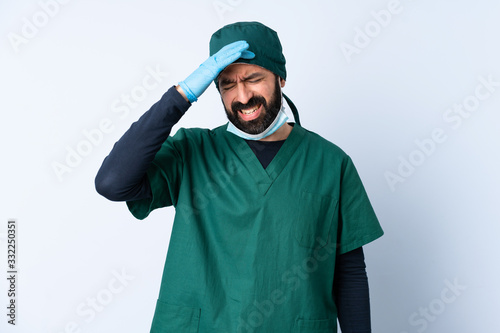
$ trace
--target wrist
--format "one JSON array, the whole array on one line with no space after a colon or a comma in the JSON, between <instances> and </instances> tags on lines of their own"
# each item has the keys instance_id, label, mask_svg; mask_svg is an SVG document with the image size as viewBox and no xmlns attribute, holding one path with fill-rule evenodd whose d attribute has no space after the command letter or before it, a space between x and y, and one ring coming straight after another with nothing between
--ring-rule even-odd
<instances>
[{"instance_id":1,"label":"wrist","mask_svg":"<svg viewBox=\"0 0 500 333\"><path fill-rule=\"evenodd\" d=\"M187 102L190 102L184 91L180 85L176 85L175 88L182 96Z\"/></svg>"},{"instance_id":2,"label":"wrist","mask_svg":"<svg viewBox=\"0 0 500 333\"><path fill-rule=\"evenodd\" d=\"M192 91L188 85L183 81L179 82L178 86L184 94L183 94L188 102L192 103L197 101L197 97Z\"/></svg>"}]
</instances>

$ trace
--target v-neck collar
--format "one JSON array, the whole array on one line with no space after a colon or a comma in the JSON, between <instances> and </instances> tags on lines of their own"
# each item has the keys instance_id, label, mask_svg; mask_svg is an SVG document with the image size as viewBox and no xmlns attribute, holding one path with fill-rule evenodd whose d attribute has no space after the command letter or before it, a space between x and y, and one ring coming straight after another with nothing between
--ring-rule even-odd
<instances>
[{"instance_id":1,"label":"v-neck collar","mask_svg":"<svg viewBox=\"0 0 500 333\"><path fill-rule=\"evenodd\" d=\"M227 124L224 129L225 135L231 147L241 160L243 164L247 169L249 173L253 178L259 191L263 195L265 195L273 183L285 167L299 146L305 133L305 131L300 125L294 124L291 132L278 152L265 170L255 154L248 145L245 140L227 131Z\"/></svg>"}]
</instances>

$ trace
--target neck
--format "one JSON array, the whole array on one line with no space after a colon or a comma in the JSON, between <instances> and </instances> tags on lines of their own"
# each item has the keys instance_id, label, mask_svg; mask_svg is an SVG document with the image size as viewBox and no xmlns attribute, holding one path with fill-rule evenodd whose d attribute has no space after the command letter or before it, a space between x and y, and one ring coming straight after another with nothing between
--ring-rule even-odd
<instances>
[{"instance_id":1,"label":"neck","mask_svg":"<svg viewBox=\"0 0 500 333\"><path fill-rule=\"evenodd\" d=\"M267 137L264 138L257 141L281 141L287 139L293 128L290 124L286 123L285 123L277 130L272 134Z\"/></svg>"}]
</instances>

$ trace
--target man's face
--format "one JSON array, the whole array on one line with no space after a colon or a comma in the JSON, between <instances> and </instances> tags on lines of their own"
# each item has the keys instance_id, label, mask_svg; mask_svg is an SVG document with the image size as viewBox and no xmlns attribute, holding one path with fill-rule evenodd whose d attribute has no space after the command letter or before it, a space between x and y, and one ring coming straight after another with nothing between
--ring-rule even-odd
<instances>
[{"instance_id":1,"label":"man's face","mask_svg":"<svg viewBox=\"0 0 500 333\"><path fill-rule=\"evenodd\" d=\"M281 91L280 87L284 87L285 82L270 71L259 66L248 64L232 64L225 69L219 77L219 87L222 100L228 119L239 129L249 134L258 134L263 132L275 119L281 108Z\"/></svg>"}]
</instances>

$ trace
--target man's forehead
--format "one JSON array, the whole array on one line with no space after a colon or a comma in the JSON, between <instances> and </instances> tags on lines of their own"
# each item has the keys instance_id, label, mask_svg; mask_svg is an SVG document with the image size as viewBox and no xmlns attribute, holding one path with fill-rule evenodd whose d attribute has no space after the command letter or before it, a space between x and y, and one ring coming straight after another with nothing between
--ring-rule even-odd
<instances>
[{"instance_id":1,"label":"man's forehead","mask_svg":"<svg viewBox=\"0 0 500 333\"><path fill-rule=\"evenodd\" d=\"M257 73L261 73L264 75L272 74L272 72L260 66L252 64L240 63L233 63L226 67L220 74L219 78L227 77L237 75L246 76Z\"/></svg>"}]
</instances>

